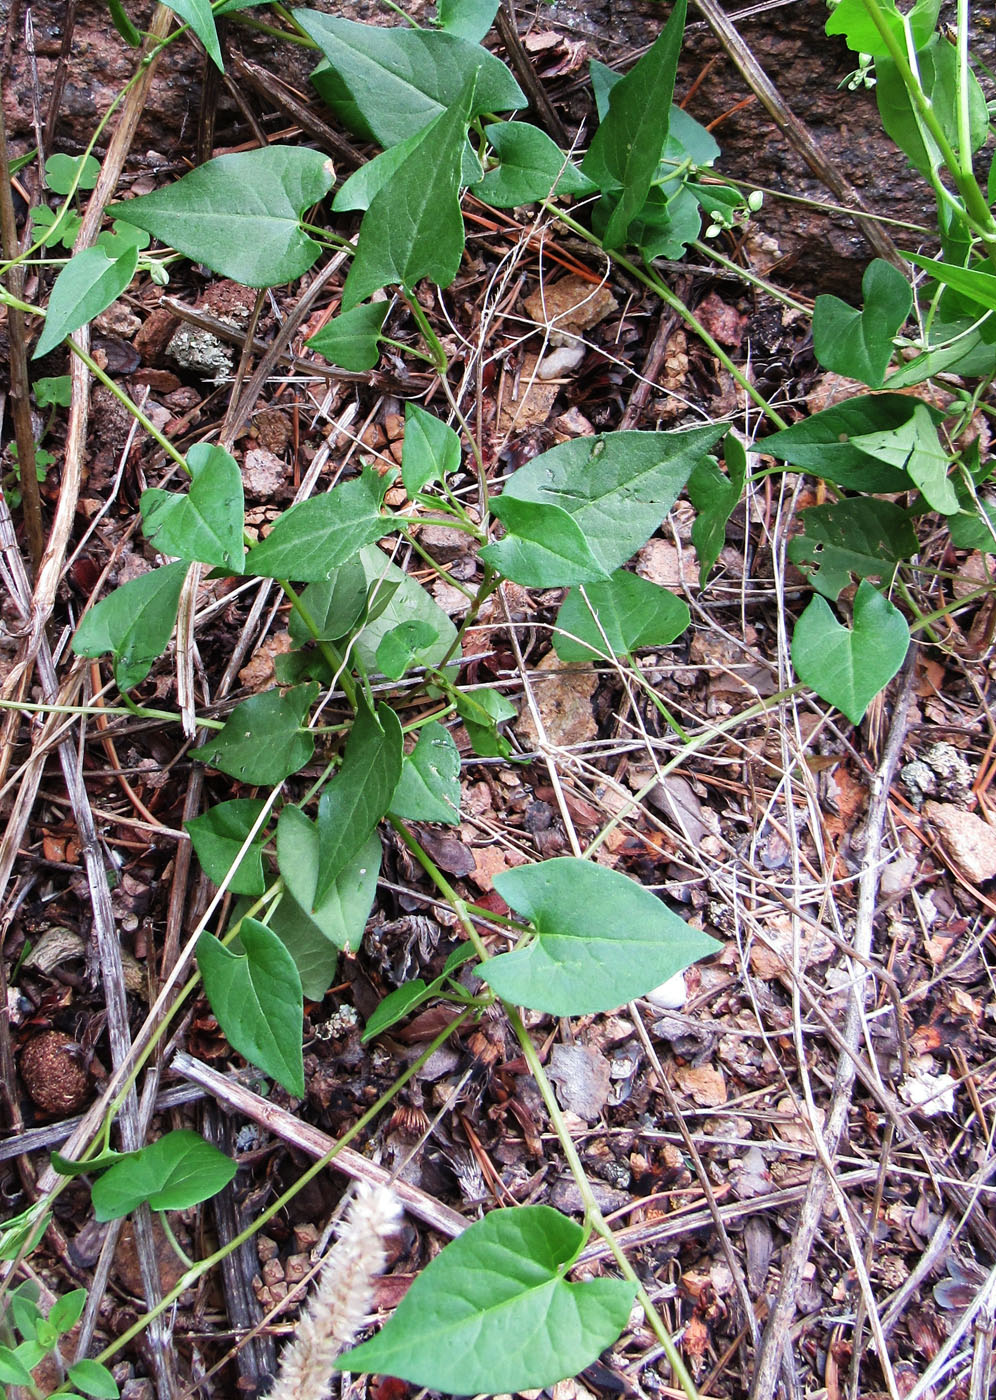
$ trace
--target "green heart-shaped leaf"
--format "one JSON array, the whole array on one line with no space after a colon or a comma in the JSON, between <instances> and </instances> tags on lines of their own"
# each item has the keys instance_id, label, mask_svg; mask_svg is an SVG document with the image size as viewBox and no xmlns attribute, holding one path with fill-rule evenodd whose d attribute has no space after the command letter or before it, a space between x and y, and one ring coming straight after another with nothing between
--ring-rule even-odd
<instances>
[{"instance_id":1,"label":"green heart-shaped leaf","mask_svg":"<svg viewBox=\"0 0 996 1400\"><path fill-rule=\"evenodd\" d=\"M459 751L449 732L439 722L431 721L421 730L415 750L404 761L400 780L391 802L391 812L403 818L453 825L459 824L460 790L459 778L461 766Z\"/></svg>"},{"instance_id":2,"label":"green heart-shaped leaf","mask_svg":"<svg viewBox=\"0 0 996 1400\"><path fill-rule=\"evenodd\" d=\"M260 799L235 799L212 806L200 816L184 823L202 867L209 878L218 886L225 881L249 833L253 828L265 805ZM262 860L264 841L260 836L251 843L228 881L227 887L232 893L258 896L267 889Z\"/></svg>"},{"instance_id":3,"label":"green heart-shaped leaf","mask_svg":"<svg viewBox=\"0 0 996 1400\"><path fill-rule=\"evenodd\" d=\"M379 345L383 323L390 308L390 301L378 303L363 304L333 319L305 343L329 362L352 372L362 372L375 367L380 357Z\"/></svg>"},{"instance_id":4,"label":"green heart-shaped leaf","mask_svg":"<svg viewBox=\"0 0 996 1400\"><path fill-rule=\"evenodd\" d=\"M237 1165L196 1133L188 1130L178 1130L169 1133L110 1168L92 1186L92 1197L96 1219L103 1222L127 1215L140 1204L147 1203L155 1210L182 1210L206 1200L223 1188L236 1175Z\"/></svg>"},{"instance_id":5,"label":"green heart-shaped leaf","mask_svg":"<svg viewBox=\"0 0 996 1400\"><path fill-rule=\"evenodd\" d=\"M139 226L195 261L248 287L277 286L302 276L313 264L322 248L299 227L304 211L321 200L333 183L331 164L321 153L302 147L271 145L255 150L222 156L206 162L164 189L112 206L108 212L120 220Z\"/></svg>"},{"instance_id":6,"label":"green heart-shaped leaf","mask_svg":"<svg viewBox=\"0 0 996 1400\"><path fill-rule=\"evenodd\" d=\"M73 638L72 648L77 655L94 658L109 652L113 655L116 682L122 691L133 688L147 676L154 660L165 650L176 622L180 595L189 565L181 561L149 572L119 587L84 616Z\"/></svg>"},{"instance_id":7,"label":"green heart-shaped leaf","mask_svg":"<svg viewBox=\"0 0 996 1400\"><path fill-rule=\"evenodd\" d=\"M571 1284L563 1275L585 1239L583 1228L548 1206L527 1206L493 1211L445 1247L419 1275L388 1322L374 1338L347 1352L336 1361L336 1368L395 1376L421 1386L453 1394L513 1392L551 1385L582 1370L618 1337L627 1320L635 1291L631 1283L606 1278Z\"/></svg>"},{"instance_id":8,"label":"green heart-shaped leaf","mask_svg":"<svg viewBox=\"0 0 996 1400\"><path fill-rule=\"evenodd\" d=\"M277 834L277 853L279 869L292 899L315 929L338 949L358 949L373 901L382 857L380 841L376 831L369 832L322 899L316 900L320 862L319 828L297 807L288 806L281 811ZM274 924L283 937L283 930L274 919Z\"/></svg>"},{"instance_id":9,"label":"green heart-shaped leaf","mask_svg":"<svg viewBox=\"0 0 996 1400\"><path fill-rule=\"evenodd\" d=\"M531 921L536 934L514 951L489 959L477 971L503 1000L563 1017L609 1010L648 992L697 960L717 951L717 941L690 926L650 892L618 872L578 858L560 857L505 871L495 877L495 888L511 908Z\"/></svg>"},{"instance_id":10,"label":"green heart-shaped leaf","mask_svg":"<svg viewBox=\"0 0 996 1400\"><path fill-rule=\"evenodd\" d=\"M857 310L833 295L821 295L816 298L813 317L813 347L816 358L823 367L836 373L856 379L874 388L882 387L893 352L893 339L904 323L912 306L912 289L899 269L881 259L875 259L867 267L862 279L863 309Z\"/></svg>"},{"instance_id":11,"label":"green heart-shaped leaf","mask_svg":"<svg viewBox=\"0 0 996 1400\"><path fill-rule=\"evenodd\" d=\"M303 721L318 691L317 684L306 684L285 692L274 689L255 695L237 705L226 723L213 740L194 752L192 757L241 781L261 786L274 786L303 767L314 751L314 740L310 731L301 728Z\"/></svg>"},{"instance_id":12,"label":"green heart-shaped leaf","mask_svg":"<svg viewBox=\"0 0 996 1400\"><path fill-rule=\"evenodd\" d=\"M232 951L207 932L198 940L197 959L205 993L224 1035L235 1050L297 1097L304 1094L303 1048L303 1004L300 978L290 953L271 930L252 918L243 918L239 934L240 952Z\"/></svg>"},{"instance_id":13,"label":"green heart-shaped leaf","mask_svg":"<svg viewBox=\"0 0 996 1400\"><path fill-rule=\"evenodd\" d=\"M189 492L184 495L153 488L143 491L140 504L145 537L163 554L190 561L199 561L240 573L246 558L242 540L244 520L244 498L241 474L238 465L228 452L216 445L202 442L191 448L186 457L192 480Z\"/></svg>"},{"instance_id":14,"label":"green heart-shaped leaf","mask_svg":"<svg viewBox=\"0 0 996 1400\"><path fill-rule=\"evenodd\" d=\"M792 663L799 678L822 698L837 708L854 724L859 723L871 701L900 669L909 646L910 633L903 615L872 585L862 580L854 600L854 624L851 630L839 623L823 596L814 596L796 623L791 646Z\"/></svg>"}]
</instances>

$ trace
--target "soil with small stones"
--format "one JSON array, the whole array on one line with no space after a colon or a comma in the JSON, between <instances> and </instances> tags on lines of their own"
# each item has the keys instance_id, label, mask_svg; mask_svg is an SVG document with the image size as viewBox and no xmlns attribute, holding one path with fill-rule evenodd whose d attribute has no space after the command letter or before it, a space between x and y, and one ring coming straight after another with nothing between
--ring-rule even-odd
<instances>
[{"instance_id":1,"label":"soil with small stones","mask_svg":"<svg viewBox=\"0 0 996 1400\"><path fill-rule=\"evenodd\" d=\"M694 626L672 647L640 656L641 687L620 669L559 665L549 635L562 595L505 586L468 631L460 660L467 683L499 687L520 711L507 731L521 762L479 759L461 727L461 824L418 829L424 849L465 900L503 915L494 877L513 866L598 846L597 860L653 889L721 946L673 987L616 1012L567 1022L527 1017L593 1186L704 1396L746 1397L834 1098L849 987L864 967L849 957L863 869L882 866L870 982L854 1090L811 1254L794 1288L784 1393L820 1396L909 1394L995 1268L991 928L996 896L988 791L992 770L992 603L975 601L915 660L882 845L869 853L864 821L897 706L893 691L857 729L795 696L763 715L756 704L784 687L786 622L809 594L782 554L794 512L817 498L804 480L762 484L734 514L713 580L701 591L686 501L636 558L637 572L688 597ZM237 1178L210 1206L170 1215L182 1248L203 1258L302 1176L317 1150L307 1128L334 1139L349 1131L454 1016L435 1002L368 1045L361 1029L385 996L409 978L434 979L460 941L458 924L400 838L385 829L381 882L361 950L341 960L332 989L305 1007L305 1097L261 1085L227 1044L205 1000L192 1000L165 1057L152 1132L193 1126L240 1163ZM538 249L524 225L468 221L468 251L456 283L424 305L449 349L494 482L555 442L605 429L672 427L745 413L734 379L633 281L612 274L597 319L584 327L584 358L553 382L529 381L544 350L531 297L569 275L594 289L604 272L586 245L550 227ZM0 1022L0 1183L8 1216L30 1205L48 1154L101 1091L116 1056L82 837L50 729L25 719L3 731L7 769L0 810L14 830L20 802L30 806L13 873L4 865L3 961L8 1017ZM584 1207L519 1048L504 1021L490 1013L458 1030L351 1145L416 1192L375 1299L386 1314L454 1227L492 1207L543 1202L580 1218ZM182 824L208 804L253 793L193 761L175 728L125 714L71 731L107 869L126 1030L134 1034L214 892L190 861ZM329 1168L168 1314L159 1337L125 1346L113 1363L127 1399L265 1394L313 1251L332 1221L348 1176ZM719 246L799 298L855 294L871 250L851 216L821 207L827 191L748 89L703 19L693 12L675 94L722 145L721 172L772 190L748 238ZM316 467L321 490L364 459L397 465L406 397L445 412L432 376L391 354L372 375L320 377L303 371L304 341L330 303L326 295L253 405L233 447L245 479L248 528L263 532ZM235 331L235 347L181 317L145 277L94 328L101 361L181 450L219 432L255 295L182 263L172 269L168 296ZM873 213L930 226L929 196L881 132L872 94L840 90L854 56L823 37L824 6L806 0L743 15L738 28L786 102ZM0 6L6 25L4 110L11 150L78 151L133 69L134 58L95 3ZM134 525L141 490L168 482L162 458L106 389L95 387L75 524L50 635L59 648L89 598L144 572L153 560ZM119 190L155 189L207 155L268 139L296 139L296 122L274 93L214 75L189 43L165 55L147 99ZM56 1200L51 1227L30 1262L43 1296L100 1283L91 1356L120 1336L184 1272L165 1232L138 1217L121 1232L95 1221L87 1181L75 1178ZM693 265L668 271L711 334L778 403L813 407L853 389L818 371L804 320L767 295ZM660 31L654 3L517 6L527 54L571 137L593 126L587 59L625 67ZM198 715L210 717L274 683L274 660L288 648L287 615L225 581L202 583L194 671ZM554 1397L675 1396L675 1379L643 1321L635 1319L616 1345ZM481 566L455 532L425 528L420 542L449 578L404 559L458 623ZM229 22L226 51L271 70L328 122L308 88L309 56ZM952 1396L979 1397L991 1336L985 1315L958 1345ZM172 712L180 702L172 648L135 697ZM0 627L0 680L15 691L22 622L8 598ZM928 541L922 562L976 582L981 563ZM276 336L300 289L262 298L256 337ZM50 436L57 463L41 487L48 520L58 506L63 423ZM251 1095L252 1111L201 1085L212 1071ZM328 756L322 753L287 789L301 799ZM415 1388L373 1380L373 1400L400 1400ZM177 1049L201 1064L202 1078L169 1068ZM596 1249L581 1264L586 1277L613 1273ZM414 341L412 322L393 309L391 334ZM355 18L384 20L373 2L348 9ZM991 45L991 17L979 17L979 46ZM31 165L19 175L25 197L36 198ZM84 683L99 688L110 676L96 665ZM61 350L39 370L65 372ZM36 790L30 759L47 754ZM71 8L72 46L60 55Z\"/></svg>"}]
</instances>

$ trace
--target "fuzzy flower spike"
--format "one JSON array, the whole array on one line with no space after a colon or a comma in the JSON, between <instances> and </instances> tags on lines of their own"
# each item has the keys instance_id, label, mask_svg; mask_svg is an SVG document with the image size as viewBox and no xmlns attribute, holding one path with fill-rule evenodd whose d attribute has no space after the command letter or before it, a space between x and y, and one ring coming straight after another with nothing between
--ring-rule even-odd
<instances>
[{"instance_id":1,"label":"fuzzy flower spike","mask_svg":"<svg viewBox=\"0 0 996 1400\"><path fill-rule=\"evenodd\" d=\"M358 1191L340 1228L338 1241L327 1253L317 1282L300 1317L297 1333L281 1354L279 1370L268 1400L330 1400L333 1365L337 1356L350 1345L373 1305L373 1281L386 1265L385 1239L396 1230L402 1214L398 1201L386 1186L369 1187L362 1185Z\"/></svg>"}]
</instances>

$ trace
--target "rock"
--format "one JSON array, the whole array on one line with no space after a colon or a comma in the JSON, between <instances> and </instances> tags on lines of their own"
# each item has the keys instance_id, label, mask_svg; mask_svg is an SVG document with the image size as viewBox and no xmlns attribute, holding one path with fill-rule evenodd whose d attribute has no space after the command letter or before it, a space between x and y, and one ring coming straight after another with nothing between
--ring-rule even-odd
<instances>
[{"instance_id":1,"label":"rock","mask_svg":"<svg viewBox=\"0 0 996 1400\"><path fill-rule=\"evenodd\" d=\"M951 804L930 801L924 805L924 814L937 830L942 846L960 872L974 884L996 877L996 830L978 816Z\"/></svg>"},{"instance_id":2,"label":"rock","mask_svg":"<svg viewBox=\"0 0 996 1400\"><path fill-rule=\"evenodd\" d=\"M270 450L261 447L248 449L245 454L242 473L244 488L249 495L264 500L270 500L278 494L289 474L286 464Z\"/></svg>"},{"instance_id":3,"label":"rock","mask_svg":"<svg viewBox=\"0 0 996 1400\"><path fill-rule=\"evenodd\" d=\"M674 1072L675 1080L682 1092L691 1098L693 1102L705 1107L715 1107L727 1101L728 1093L723 1072L708 1064L695 1067L677 1067Z\"/></svg>"},{"instance_id":4,"label":"rock","mask_svg":"<svg viewBox=\"0 0 996 1400\"><path fill-rule=\"evenodd\" d=\"M598 684L598 676L586 665L566 665L551 652L539 662L531 684L546 743L558 747L566 747L583 744L597 735L597 725L591 704ZM528 704L524 700L515 729L522 743L529 748L538 748L542 741Z\"/></svg>"},{"instance_id":5,"label":"rock","mask_svg":"<svg viewBox=\"0 0 996 1400\"><path fill-rule=\"evenodd\" d=\"M606 285L599 285L572 274L553 284L548 284L538 289L525 299L526 309L540 327L549 327L551 344L562 345L573 339L572 335L596 325L616 309L618 304L615 297Z\"/></svg>"},{"instance_id":6,"label":"rock","mask_svg":"<svg viewBox=\"0 0 996 1400\"><path fill-rule=\"evenodd\" d=\"M559 390L559 385L541 380L537 374L538 356L528 352L523 358L518 375L509 374L502 377L496 425L499 435L534 424L546 424Z\"/></svg>"}]
</instances>

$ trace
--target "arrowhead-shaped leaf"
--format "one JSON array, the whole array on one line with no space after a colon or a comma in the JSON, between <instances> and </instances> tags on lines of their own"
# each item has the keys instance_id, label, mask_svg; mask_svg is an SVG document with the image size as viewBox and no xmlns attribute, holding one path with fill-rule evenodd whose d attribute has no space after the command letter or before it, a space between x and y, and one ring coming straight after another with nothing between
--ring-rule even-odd
<instances>
[{"instance_id":1,"label":"arrowhead-shaped leaf","mask_svg":"<svg viewBox=\"0 0 996 1400\"><path fill-rule=\"evenodd\" d=\"M129 285L136 271L138 256L138 247L126 247L119 257L111 258L103 248L91 247L73 255L57 276L50 295L43 331L32 356L35 360L53 349L69 334L83 326L111 305Z\"/></svg>"},{"instance_id":2,"label":"arrowhead-shaped leaf","mask_svg":"<svg viewBox=\"0 0 996 1400\"><path fill-rule=\"evenodd\" d=\"M507 483L500 498L506 511L510 500L556 505L573 517L605 577L623 565L651 537L673 505L693 469L726 431L724 423L674 432L621 431L567 441L538 456L516 472Z\"/></svg>"},{"instance_id":3,"label":"arrowhead-shaped leaf","mask_svg":"<svg viewBox=\"0 0 996 1400\"><path fill-rule=\"evenodd\" d=\"M296 906L324 940L339 949L358 949L374 898L382 855L380 840L375 831L368 833L357 851L339 873L333 885L322 900L316 900L320 860L318 827L297 807L287 806L281 811L277 834L277 851L280 873ZM303 940L302 936L286 940L294 953ZM284 937L283 922L275 916L272 927Z\"/></svg>"},{"instance_id":4,"label":"arrowhead-shaped leaf","mask_svg":"<svg viewBox=\"0 0 996 1400\"><path fill-rule=\"evenodd\" d=\"M318 44L328 62L311 76L316 88L349 129L388 148L410 137L458 100L469 79L478 75L471 115L525 107L527 101L506 66L476 43L448 34L419 29L364 24L299 7L294 18Z\"/></svg>"},{"instance_id":5,"label":"arrowhead-shaped leaf","mask_svg":"<svg viewBox=\"0 0 996 1400\"><path fill-rule=\"evenodd\" d=\"M314 901L316 906L322 904L340 874L366 842L380 819L388 810L400 777L403 755L403 738L399 718L390 706L380 705L374 713L361 704L347 741L341 768L323 792L318 808L319 869Z\"/></svg>"},{"instance_id":6,"label":"arrowhead-shaped leaf","mask_svg":"<svg viewBox=\"0 0 996 1400\"><path fill-rule=\"evenodd\" d=\"M186 562L177 562L151 571L121 586L95 606L81 621L72 642L73 651L78 655L95 658L109 652L113 655L116 682L122 691L133 688L147 676L154 660L165 650L176 622L180 595L189 566Z\"/></svg>"},{"instance_id":7,"label":"arrowhead-shaped leaf","mask_svg":"<svg viewBox=\"0 0 996 1400\"><path fill-rule=\"evenodd\" d=\"M323 495L310 498L291 507L278 518L267 537L248 553L245 571L258 576L310 582L326 580L364 546L380 538L391 530L393 523L390 517L381 516L380 505L389 482L367 467L360 477L337 486Z\"/></svg>"},{"instance_id":8,"label":"arrowhead-shaped leaf","mask_svg":"<svg viewBox=\"0 0 996 1400\"><path fill-rule=\"evenodd\" d=\"M216 157L165 188L110 207L111 215L146 230L188 257L241 284L253 287L275 286L297 279L313 265L322 248L302 231L299 224L304 211L324 198L334 179L329 160L320 153L301 147L270 145L261 149Z\"/></svg>"},{"instance_id":9,"label":"arrowhead-shaped leaf","mask_svg":"<svg viewBox=\"0 0 996 1400\"><path fill-rule=\"evenodd\" d=\"M816 298L813 317L813 347L816 358L823 367L836 373L856 379L874 388L882 387L893 352L893 339L904 323L912 306L912 289L899 269L881 259L874 259L867 268L862 279L863 309L857 310L833 295L821 295Z\"/></svg>"},{"instance_id":10,"label":"arrowhead-shaped leaf","mask_svg":"<svg viewBox=\"0 0 996 1400\"><path fill-rule=\"evenodd\" d=\"M474 90L473 76L457 101L436 118L433 125L387 183L374 197L361 225L356 253L343 289L342 308L347 311L381 288L396 283L410 291L424 277L441 287L448 287L457 274L465 240L460 203L463 152Z\"/></svg>"},{"instance_id":11,"label":"arrowhead-shaped leaf","mask_svg":"<svg viewBox=\"0 0 996 1400\"><path fill-rule=\"evenodd\" d=\"M503 122L490 124L484 133L500 159L499 166L489 172L475 190L475 195L486 203L498 208L513 207L554 196L591 194L598 187L576 167L545 132L525 122Z\"/></svg>"},{"instance_id":12,"label":"arrowhead-shaped leaf","mask_svg":"<svg viewBox=\"0 0 996 1400\"><path fill-rule=\"evenodd\" d=\"M239 936L241 951L232 951L211 934L203 934L197 944L197 959L205 994L225 1036L236 1051L295 1096L304 1094L303 1048L303 1003L300 977L290 953L271 930L251 917L242 919Z\"/></svg>"},{"instance_id":13,"label":"arrowhead-shaped leaf","mask_svg":"<svg viewBox=\"0 0 996 1400\"><path fill-rule=\"evenodd\" d=\"M686 0L677 1L665 26L652 47L610 91L608 112L596 132L580 169L606 193L622 188L602 238L605 248L618 248L625 240L629 228L646 201L668 135L671 103L685 20Z\"/></svg>"},{"instance_id":14,"label":"arrowhead-shaped leaf","mask_svg":"<svg viewBox=\"0 0 996 1400\"><path fill-rule=\"evenodd\" d=\"M543 1387L578 1373L616 1340L627 1321L635 1290L623 1280L600 1279L570 1284L563 1274L585 1240L583 1228L548 1206L527 1206L493 1211L446 1246L419 1275L388 1322L374 1338L345 1353L336 1361L336 1368L395 1376L420 1386L453 1394L494 1394Z\"/></svg>"},{"instance_id":15,"label":"arrowhead-shaped leaf","mask_svg":"<svg viewBox=\"0 0 996 1400\"><path fill-rule=\"evenodd\" d=\"M352 310L336 317L306 342L307 346L323 356L329 362L352 372L362 372L375 367L380 357L379 346L382 326L390 307L389 301L357 306Z\"/></svg>"},{"instance_id":16,"label":"arrowhead-shaped leaf","mask_svg":"<svg viewBox=\"0 0 996 1400\"><path fill-rule=\"evenodd\" d=\"M796 623L791 646L792 663L801 681L838 709L854 724L859 723L871 701L900 669L909 646L910 633L903 615L872 585L862 580L854 600L854 624L851 630L839 623L823 596L814 596Z\"/></svg>"},{"instance_id":17,"label":"arrowhead-shaped leaf","mask_svg":"<svg viewBox=\"0 0 996 1400\"><path fill-rule=\"evenodd\" d=\"M396 815L407 819L453 825L459 824L461 759L456 744L447 730L439 722L431 721L420 732L416 748L404 761L400 780L391 801L390 810Z\"/></svg>"},{"instance_id":18,"label":"arrowhead-shaped leaf","mask_svg":"<svg viewBox=\"0 0 996 1400\"><path fill-rule=\"evenodd\" d=\"M578 858L560 857L505 871L495 877L495 887L511 908L534 924L535 934L523 947L481 963L479 973L500 997L515 1004L564 1017L609 1010L648 992L699 959L718 951L718 942L685 923L654 895L622 874Z\"/></svg>"},{"instance_id":19,"label":"arrowhead-shaped leaf","mask_svg":"<svg viewBox=\"0 0 996 1400\"><path fill-rule=\"evenodd\" d=\"M237 1165L196 1133L188 1130L177 1130L167 1134L108 1169L92 1186L92 1197L96 1219L103 1222L127 1215L140 1204L147 1203L155 1210L182 1210L206 1200L222 1189L236 1175Z\"/></svg>"},{"instance_id":20,"label":"arrowhead-shaped leaf","mask_svg":"<svg viewBox=\"0 0 996 1400\"><path fill-rule=\"evenodd\" d=\"M246 557L242 541L244 521L244 496L240 469L229 453L217 445L201 442L191 448L186 457L193 482L185 495L153 488L143 491L140 504L145 537L163 554L190 561L199 561L240 573Z\"/></svg>"},{"instance_id":21,"label":"arrowhead-shaped leaf","mask_svg":"<svg viewBox=\"0 0 996 1400\"><path fill-rule=\"evenodd\" d=\"M409 400L405 410L405 427L402 455L402 481L409 497L413 498L431 482L440 481L459 469L461 461L460 437L448 424Z\"/></svg>"},{"instance_id":22,"label":"arrowhead-shaped leaf","mask_svg":"<svg viewBox=\"0 0 996 1400\"><path fill-rule=\"evenodd\" d=\"M607 654L625 656L639 648L670 645L689 626L690 614L685 602L664 587L621 569L604 582L585 585L583 589L571 589L558 614L553 639L554 650L563 662L602 660Z\"/></svg>"},{"instance_id":23,"label":"arrowhead-shaped leaf","mask_svg":"<svg viewBox=\"0 0 996 1400\"><path fill-rule=\"evenodd\" d=\"M201 865L208 877L218 886L225 881L249 833L253 828L265 804L261 799L236 799L214 805L198 817L184 823ZM227 887L232 893L259 896L266 888L262 859L264 840L260 836L251 843L228 882Z\"/></svg>"}]
</instances>

